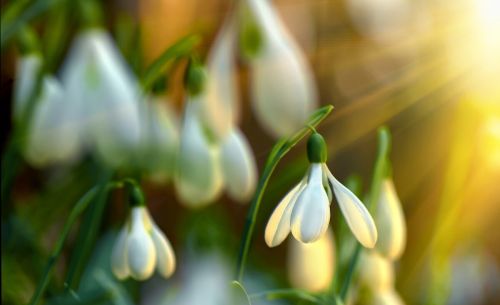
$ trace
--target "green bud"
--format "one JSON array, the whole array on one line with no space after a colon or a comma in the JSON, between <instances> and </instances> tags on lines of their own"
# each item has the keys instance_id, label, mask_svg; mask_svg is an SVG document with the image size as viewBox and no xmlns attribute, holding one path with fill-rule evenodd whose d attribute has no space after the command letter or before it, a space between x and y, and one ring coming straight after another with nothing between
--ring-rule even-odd
<instances>
[{"instance_id":1,"label":"green bud","mask_svg":"<svg viewBox=\"0 0 500 305\"><path fill-rule=\"evenodd\" d=\"M92 0L80 0L78 4L79 8L79 12L81 17L81 21L83 25L83 27L88 28L98 27L102 22L103 17L102 16L102 11L100 5L98 1Z\"/></svg>"},{"instance_id":2,"label":"green bud","mask_svg":"<svg viewBox=\"0 0 500 305\"><path fill-rule=\"evenodd\" d=\"M145 200L144 195L141 189L138 185L134 184L130 184L129 188L129 192L130 204L132 207L143 206L145 205Z\"/></svg>"},{"instance_id":3,"label":"green bud","mask_svg":"<svg viewBox=\"0 0 500 305\"><path fill-rule=\"evenodd\" d=\"M324 138L318 133L314 131L309 138L307 144L307 153L309 162L314 163L325 163L327 160L327 147Z\"/></svg>"},{"instance_id":4,"label":"green bud","mask_svg":"<svg viewBox=\"0 0 500 305\"><path fill-rule=\"evenodd\" d=\"M20 51L21 54L25 55L39 52L40 48L40 43L37 34L31 27L25 26L20 30L17 38Z\"/></svg>"},{"instance_id":5,"label":"green bud","mask_svg":"<svg viewBox=\"0 0 500 305\"><path fill-rule=\"evenodd\" d=\"M200 94L204 90L207 76L205 69L196 59L191 59L188 64L186 71L184 82L187 90L189 94L195 96Z\"/></svg>"},{"instance_id":6,"label":"green bud","mask_svg":"<svg viewBox=\"0 0 500 305\"><path fill-rule=\"evenodd\" d=\"M264 42L261 30L255 20L255 17L253 16L248 8L244 8L244 9L241 13L242 16L239 29L239 43L242 57L246 59L250 59L256 57L262 48Z\"/></svg>"}]
</instances>

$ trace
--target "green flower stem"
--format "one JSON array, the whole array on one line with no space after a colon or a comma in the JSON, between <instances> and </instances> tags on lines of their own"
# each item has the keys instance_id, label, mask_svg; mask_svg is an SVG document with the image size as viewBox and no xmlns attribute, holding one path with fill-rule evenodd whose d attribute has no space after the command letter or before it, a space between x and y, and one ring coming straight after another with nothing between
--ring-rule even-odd
<instances>
[{"instance_id":1,"label":"green flower stem","mask_svg":"<svg viewBox=\"0 0 500 305\"><path fill-rule=\"evenodd\" d=\"M106 201L109 190L115 187L121 187L123 184L116 185L116 183L110 181L113 174L110 170L102 170L99 184L102 187L91 204L90 209L86 214L83 220L77 240L77 245L73 252L74 253L71 258L65 281L65 291L73 290L77 290L80 278L85 264L95 243L106 206Z\"/></svg>"},{"instance_id":2,"label":"green flower stem","mask_svg":"<svg viewBox=\"0 0 500 305\"><path fill-rule=\"evenodd\" d=\"M372 214L375 209L380 193L381 185L384 178L386 177L389 166L389 154L391 142L390 133L387 127L380 127L378 130L378 145L377 158L375 164L373 176L369 194L370 194L367 204L368 209ZM356 266L359 260L362 248L361 244L358 242L352 256L346 276L344 280L343 285L339 294L341 299L345 302Z\"/></svg>"},{"instance_id":3,"label":"green flower stem","mask_svg":"<svg viewBox=\"0 0 500 305\"><path fill-rule=\"evenodd\" d=\"M54 267L60 255L64 245L66 239L73 225L77 219L80 214L87 208L94 198L99 191L99 187L94 187L84 194L74 207L71 212L61 233L58 239L47 264L44 271L43 275L38 284L35 292L29 304L32 305L38 304L41 297L45 291L50 279L51 274Z\"/></svg>"},{"instance_id":4,"label":"green flower stem","mask_svg":"<svg viewBox=\"0 0 500 305\"><path fill-rule=\"evenodd\" d=\"M142 77L142 85L145 92L147 92L152 88L155 83L165 72L172 63L180 58L188 56L192 53L194 48L199 44L201 40L200 36L196 35L189 35L182 38L163 52L151 65L147 67Z\"/></svg>"},{"instance_id":5,"label":"green flower stem","mask_svg":"<svg viewBox=\"0 0 500 305\"><path fill-rule=\"evenodd\" d=\"M301 300L309 302L312 302L316 304L326 304L325 300L324 300L317 296L301 290L295 289L276 289L278 290L273 290L256 293L249 295L250 299L264 298L268 300L285 299L290 299Z\"/></svg>"},{"instance_id":6,"label":"green flower stem","mask_svg":"<svg viewBox=\"0 0 500 305\"><path fill-rule=\"evenodd\" d=\"M256 220L261 202L269 180L274 170L278 163L288 152L293 147L310 132L310 126L317 126L332 110L334 106L328 105L317 110L310 118L303 128L287 139L281 139L275 144L268 157L261 177L247 214L245 225L241 241L236 270L236 279L241 283L243 276L246 262L251 242L255 227Z\"/></svg>"}]
</instances>

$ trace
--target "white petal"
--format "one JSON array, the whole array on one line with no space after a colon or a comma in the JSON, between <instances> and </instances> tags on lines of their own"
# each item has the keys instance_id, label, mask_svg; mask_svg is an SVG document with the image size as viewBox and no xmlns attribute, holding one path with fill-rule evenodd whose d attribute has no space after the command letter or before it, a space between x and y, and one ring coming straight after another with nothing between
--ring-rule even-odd
<instances>
[{"instance_id":1,"label":"white petal","mask_svg":"<svg viewBox=\"0 0 500 305\"><path fill-rule=\"evenodd\" d=\"M169 241L162 231L155 225L153 225L152 232L151 236L155 246L157 257L157 263L156 268L161 275L166 278L171 276L175 270L176 261L174 252L171 245Z\"/></svg>"},{"instance_id":2,"label":"white petal","mask_svg":"<svg viewBox=\"0 0 500 305\"><path fill-rule=\"evenodd\" d=\"M377 239L377 229L373 220L367 209L359 199L347 188L338 181L330 172L326 165L323 165L328 174L328 178L333 188L339 206L350 229L356 238L364 247L371 248L375 246Z\"/></svg>"},{"instance_id":3,"label":"white petal","mask_svg":"<svg viewBox=\"0 0 500 305\"><path fill-rule=\"evenodd\" d=\"M314 292L321 291L328 289L333 279L335 264L335 247L332 230L327 230L325 234L317 241L307 244L293 239L289 241L288 268L288 276L293 287Z\"/></svg>"},{"instance_id":4,"label":"white petal","mask_svg":"<svg viewBox=\"0 0 500 305\"><path fill-rule=\"evenodd\" d=\"M59 83L53 77L46 76L43 80L40 98L37 102L29 129L26 146L24 152L25 156L30 163L35 166L43 166L55 163L67 163L75 160L79 155L81 151L81 144L78 137L78 127L72 120L73 114L64 100L64 93Z\"/></svg>"},{"instance_id":5,"label":"white petal","mask_svg":"<svg viewBox=\"0 0 500 305\"><path fill-rule=\"evenodd\" d=\"M261 52L251 63L251 85L252 105L258 120L272 135L277 137L289 135L302 126L317 105L317 94L313 75L306 59L283 25L269 1L249 0L248 4L262 33L264 41Z\"/></svg>"},{"instance_id":6,"label":"white petal","mask_svg":"<svg viewBox=\"0 0 500 305\"><path fill-rule=\"evenodd\" d=\"M128 277L129 273L127 261L127 251L126 251L128 231L128 224L126 224L119 233L113 248L111 258L111 266L113 274L119 279L122 280Z\"/></svg>"},{"instance_id":7,"label":"white petal","mask_svg":"<svg viewBox=\"0 0 500 305\"><path fill-rule=\"evenodd\" d=\"M379 291L381 292L376 292L373 297L374 298L370 305L405 305L405 303L394 289L387 289L389 290Z\"/></svg>"},{"instance_id":8,"label":"white petal","mask_svg":"<svg viewBox=\"0 0 500 305\"><path fill-rule=\"evenodd\" d=\"M131 229L127 241L127 257L130 274L135 280L144 280L148 278L153 274L157 257L154 243L146 227L147 224L146 215L143 207L137 207L132 209L131 222Z\"/></svg>"},{"instance_id":9,"label":"white petal","mask_svg":"<svg viewBox=\"0 0 500 305\"><path fill-rule=\"evenodd\" d=\"M250 145L242 132L235 127L230 132L222 145L221 156L222 173L224 178L224 182L227 188L228 194L234 199L241 202L245 202L249 200L253 194L255 190L257 179L256 163Z\"/></svg>"},{"instance_id":10,"label":"white petal","mask_svg":"<svg viewBox=\"0 0 500 305\"><path fill-rule=\"evenodd\" d=\"M393 288L394 282L394 270L393 263L389 260L383 257L375 251L364 251L361 255L360 259L359 272L359 280L360 284L364 286L369 288L374 291L381 291Z\"/></svg>"},{"instance_id":11,"label":"white petal","mask_svg":"<svg viewBox=\"0 0 500 305\"><path fill-rule=\"evenodd\" d=\"M98 29L83 31L77 37L63 66L62 77L67 93L67 99L78 111L80 118L86 125L85 135L88 142L96 145L98 155L110 166L117 166L122 164L130 158L129 151L140 141L140 126L138 106L140 95L139 84L110 37L104 30Z\"/></svg>"},{"instance_id":12,"label":"white petal","mask_svg":"<svg viewBox=\"0 0 500 305\"><path fill-rule=\"evenodd\" d=\"M406 224L400 201L395 190L394 184L391 179L385 179L382 184L375 220L378 229L379 237L376 246L377 251L390 259L395 260L401 256L404 250L406 242Z\"/></svg>"},{"instance_id":13,"label":"white petal","mask_svg":"<svg viewBox=\"0 0 500 305\"><path fill-rule=\"evenodd\" d=\"M230 15L228 19L224 24L221 29L208 56L207 65L207 75L206 92L201 99L202 114L204 122L214 133L218 139L224 139L229 133L231 129L236 123L238 115L238 90L235 75L236 64L235 45L236 38L234 17Z\"/></svg>"},{"instance_id":14,"label":"white petal","mask_svg":"<svg viewBox=\"0 0 500 305\"><path fill-rule=\"evenodd\" d=\"M223 185L222 175L219 162L219 157L220 151L216 145L209 143L199 119L198 113L199 101L191 100L187 100L182 131L180 139L180 151L178 157L178 164L176 184L177 193L183 203L191 207L199 207L211 203L219 195Z\"/></svg>"},{"instance_id":15,"label":"white petal","mask_svg":"<svg viewBox=\"0 0 500 305\"><path fill-rule=\"evenodd\" d=\"M155 100L145 102L142 111L142 139L138 154L138 161L145 170L157 177L160 176L166 179L173 177L175 166L175 162L179 147L179 128L177 118L174 112L169 106L170 105L157 97Z\"/></svg>"},{"instance_id":16,"label":"white petal","mask_svg":"<svg viewBox=\"0 0 500 305\"><path fill-rule=\"evenodd\" d=\"M327 230L330 218L330 207L328 197L324 189L322 181L322 165L318 163L312 163L310 169L310 173L307 185L298 197L293 209L291 217L291 230L294 237L300 241L307 243L318 240L325 232Z\"/></svg>"},{"instance_id":17,"label":"white petal","mask_svg":"<svg viewBox=\"0 0 500 305\"><path fill-rule=\"evenodd\" d=\"M20 120L26 109L27 103L34 91L36 83L37 76L42 66L42 58L37 54L29 54L21 57L17 63L16 70L16 78L14 84L13 94L14 96L13 113L15 120Z\"/></svg>"},{"instance_id":18,"label":"white petal","mask_svg":"<svg viewBox=\"0 0 500 305\"><path fill-rule=\"evenodd\" d=\"M286 238L290 232L290 221L291 213L293 209L295 203L298 196L307 184L307 174L304 179L292 188L285 196L280 202L273 212L266 226L265 231L265 239L266 243L269 247L273 247L277 246L283 242Z\"/></svg>"}]
</instances>

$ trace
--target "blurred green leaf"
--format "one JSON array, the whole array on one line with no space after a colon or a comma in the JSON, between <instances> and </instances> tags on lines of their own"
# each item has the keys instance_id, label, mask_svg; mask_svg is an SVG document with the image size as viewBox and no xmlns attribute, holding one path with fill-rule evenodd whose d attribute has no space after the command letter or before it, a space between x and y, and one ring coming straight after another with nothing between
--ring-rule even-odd
<instances>
[{"instance_id":1,"label":"blurred green leaf","mask_svg":"<svg viewBox=\"0 0 500 305\"><path fill-rule=\"evenodd\" d=\"M245 289L241 283L237 281L232 281L231 284L231 288L233 300L233 304L238 305L251 305L251 303L250 298Z\"/></svg>"},{"instance_id":2,"label":"blurred green leaf","mask_svg":"<svg viewBox=\"0 0 500 305\"><path fill-rule=\"evenodd\" d=\"M200 43L201 37L197 35L189 35L182 38L178 41L169 47L148 67L146 69L142 77L142 84L145 91L148 92L151 88L155 81L165 73L169 66L174 61L182 57L188 56L192 53L194 48Z\"/></svg>"}]
</instances>

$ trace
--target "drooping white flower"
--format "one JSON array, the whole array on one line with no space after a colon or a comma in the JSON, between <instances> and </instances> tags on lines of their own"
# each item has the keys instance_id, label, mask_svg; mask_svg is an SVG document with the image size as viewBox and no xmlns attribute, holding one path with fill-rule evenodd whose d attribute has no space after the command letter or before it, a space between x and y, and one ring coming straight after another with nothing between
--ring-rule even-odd
<instances>
[{"instance_id":1,"label":"drooping white flower","mask_svg":"<svg viewBox=\"0 0 500 305\"><path fill-rule=\"evenodd\" d=\"M218 146L210 141L207 136L207 131L204 127L201 121L199 112L200 102L197 97L189 96L185 104L185 110L180 137L180 148L178 156L177 172L176 177L176 187L177 193L182 202L191 207L197 207L205 205L212 202L219 194L222 189L223 182L219 157L220 157L220 150Z\"/></svg>"},{"instance_id":2,"label":"drooping white flower","mask_svg":"<svg viewBox=\"0 0 500 305\"><path fill-rule=\"evenodd\" d=\"M223 139L227 137L233 127L237 123L238 117L238 90L235 77L236 67L235 47L236 33L234 25L235 21L232 15L227 20L223 25L220 32L217 36L208 56L207 63L207 70L206 91L201 99L202 115L205 124L214 134L219 139Z\"/></svg>"},{"instance_id":3,"label":"drooping white flower","mask_svg":"<svg viewBox=\"0 0 500 305\"><path fill-rule=\"evenodd\" d=\"M387 290L374 292L372 296L372 301L371 299L369 305L405 305L405 303L396 291L395 289L389 289Z\"/></svg>"},{"instance_id":4,"label":"drooping white flower","mask_svg":"<svg viewBox=\"0 0 500 305\"><path fill-rule=\"evenodd\" d=\"M154 272L155 268L163 277L167 278L171 276L175 269L175 256L170 243L162 231L157 226L152 219L145 206L136 206L131 209L130 218L120 232L116 242L112 251L111 261L112 271L118 279L124 279L130 276L137 280L147 280Z\"/></svg>"},{"instance_id":5,"label":"drooping white flower","mask_svg":"<svg viewBox=\"0 0 500 305\"><path fill-rule=\"evenodd\" d=\"M325 234L317 241L310 243L303 243L292 239L288 246L288 276L293 287L314 292L328 289L333 279L335 267L335 245L332 230L327 230Z\"/></svg>"},{"instance_id":6,"label":"drooping white flower","mask_svg":"<svg viewBox=\"0 0 500 305\"><path fill-rule=\"evenodd\" d=\"M393 182L390 178L385 178L381 186L380 196L375 215L375 222L377 226L379 234L379 238L376 247L377 251L384 256L392 260L398 259L403 253L406 243L406 225L401 203L396 192Z\"/></svg>"},{"instance_id":7,"label":"drooping white flower","mask_svg":"<svg viewBox=\"0 0 500 305\"><path fill-rule=\"evenodd\" d=\"M220 161L222 168L222 172L225 186L230 197L238 201L243 202L247 201L253 194L256 186L257 174L256 164L251 147L241 131L237 127L233 127L227 136L223 141L221 145L221 150Z\"/></svg>"},{"instance_id":8,"label":"drooping white flower","mask_svg":"<svg viewBox=\"0 0 500 305\"><path fill-rule=\"evenodd\" d=\"M77 136L79 127L73 120L73 114L69 104L65 101L63 91L60 85L56 79L50 76L45 76L43 80L41 92L36 103L32 118L27 135L27 141L24 150L24 154L29 163L35 166L43 166L55 163L63 163L72 161L76 159L80 152L80 147Z\"/></svg>"},{"instance_id":9,"label":"drooping white flower","mask_svg":"<svg viewBox=\"0 0 500 305\"><path fill-rule=\"evenodd\" d=\"M277 137L289 135L303 125L317 104L317 94L313 74L303 54L279 18L269 1L259 0L244 0L244 9L248 9L258 27L262 41L259 52L251 59L250 64L252 105L258 120L272 135Z\"/></svg>"},{"instance_id":10,"label":"drooping white flower","mask_svg":"<svg viewBox=\"0 0 500 305\"><path fill-rule=\"evenodd\" d=\"M375 251L365 251L360 255L359 272L359 285L369 288L372 292L389 290L394 287L394 268L392 262Z\"/></svg>"},{"instance_id":11,"label":"drooping white flower","mask_svg":"<svg viewBox=\"0 0 500 305\"><path fill-rule=\"evenodd\" d=\"M154 179L164 181L174 176L176 157L178 152L179 132L179 123L173 109L159 97L145 103L141 110L142 121L141 137L141 141L137 158L143 169L150 173Z\"/></svg>"},{"instance_id":12,"label":"drooping white flower","mask_svg":"<svg viewBox=\"0 0 500 305\"><path fill-rule=\"evenodd\" d=\"M13 108L13 115L15 120L20 120L25 113L29 99L34 92L38 75L42 66L42 59L39 53L31 53L22 56L17 62L16 69L16 77L13 90L14 99Z\"/></svg>"},{"instance_id":13,"label":"drooping white flower","mask_svg":"<svg viewBox=\"0 0 500 305\"><path fill-rule=\"evenodd\" d=\"M140 139L140 121L138 105L140 94L138 83L110 37L103 29L91 29L78 34L64 63L61 74L63 84L66 94L66 100L78 109L79 118L86 127L82 135L87 144L95 148L98 156L106 163L111 166L123 165L130 157L128 153L135 147Z\"/></svg>"},{"instance_id":14,"label":"drooping white flower","mask_svg":"<svg viewBox=\"0 0 500 305\"><path fill-rule=\"evenodd\" d=\"M374 248L377 238L377 230L370 214L361 201L347 188L340 183L332 174L326 164L326 145L322 136L314 132L308 140L308 157L311 164L307 173L300 183L295 186L280 202L271 216L265 230L265 239L268 246L273 247L282 243L291 231L296 239L305 243L313 242L319 239L327 229L330 218L330 202L334 193L343 215L349 227L356 238L362 245L368 248Z\"/></svg>"}]
</instances>

